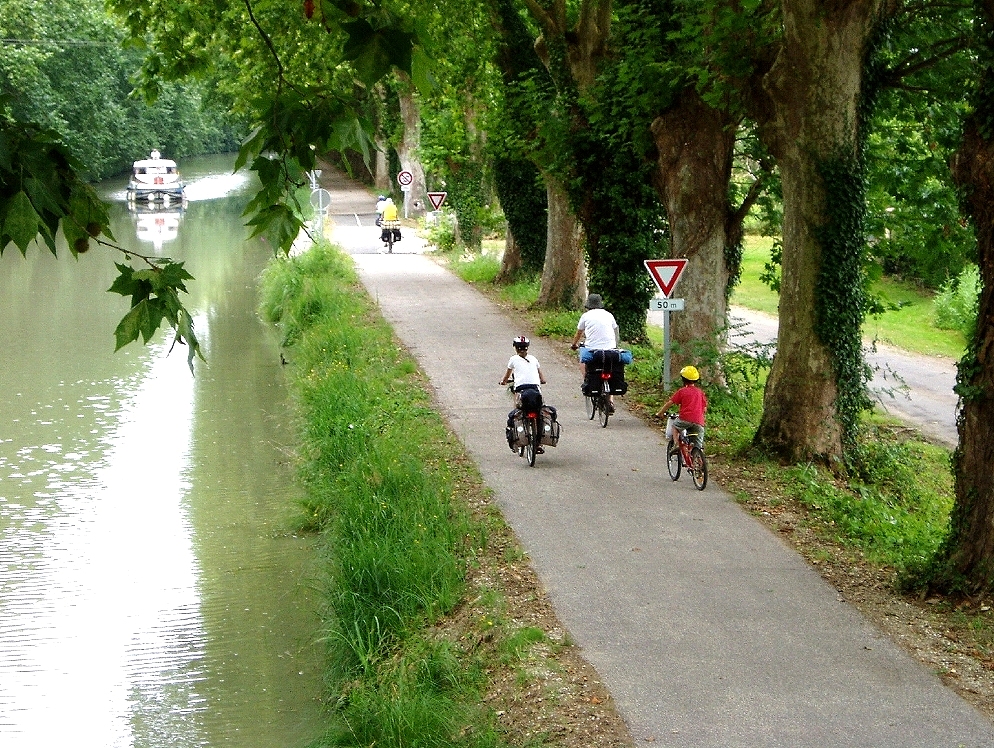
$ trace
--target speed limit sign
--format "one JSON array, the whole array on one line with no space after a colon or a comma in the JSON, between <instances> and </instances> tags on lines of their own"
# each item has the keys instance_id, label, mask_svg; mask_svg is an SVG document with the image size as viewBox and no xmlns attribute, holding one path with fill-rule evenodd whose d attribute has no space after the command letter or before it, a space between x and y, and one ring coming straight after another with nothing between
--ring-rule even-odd
<instances>
[{"instance_id":1,"label":"speed limit sign","mask_svg":"<svg viewBox=\"0 0 994 748\"><path fill-rule=\"evenodd\" d=\"M405 170L398 173L397 177L397 181L400 186L403 187L411 185L413 181L413 176L411 172Z\"/></svg>"}]
</instances>

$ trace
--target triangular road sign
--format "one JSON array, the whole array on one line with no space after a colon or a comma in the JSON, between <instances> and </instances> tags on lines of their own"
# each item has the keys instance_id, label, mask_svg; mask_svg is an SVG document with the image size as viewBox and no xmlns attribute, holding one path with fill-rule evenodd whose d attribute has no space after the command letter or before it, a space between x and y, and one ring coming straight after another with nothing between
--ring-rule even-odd
<instances>
[{"instance_id":1,"label":"triangular road sign","mask_svg":"<svg viewBox=\"0 0 994 748\"><path fill-rule=\"evenodd\" d=\"M447 192L428 192L427 196L433 207L437 212L447 196Z\"/></svg>"},{"instance_id":2,"label":"triangular road sign","mask_svg":"<svg viewBox=\"0 0 994 748\"><path fill-rule=\"evenodd\" d=\"M672 258L674 259L650 260L645 260L644 263L652 279L665 298L669 297L688 262L687 258Z\"/></svg>"}]
</instances>

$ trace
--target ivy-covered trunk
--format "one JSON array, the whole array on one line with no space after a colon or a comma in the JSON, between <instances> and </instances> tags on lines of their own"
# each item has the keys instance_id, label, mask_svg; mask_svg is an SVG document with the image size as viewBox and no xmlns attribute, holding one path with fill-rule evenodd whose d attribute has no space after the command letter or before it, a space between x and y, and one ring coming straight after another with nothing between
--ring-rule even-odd
<instances>
[{"instance_id":1,"label":"ivy-covered trunk","mask_svg":"<svg viewBox=\"0 0 994 748\"><path fill-rule=\"evenodd\" d=\"M863 200L860 150L863 56L880 0L854 0L828 4L814 0L783 0L784 40L776 61L763 82L772 106L761 132L779 165L783 187L783 249L778 348L765 390L763 415L755 439L759 445L789 461L842 458L844 440L852 436L857 408L865 401L860 326L864 307L861 269Z\"/></svg>"},{"instance_id":2,"label":"ivy-covered trunk","mask_svg":"<svg viewBox=\"0 0 994 748\"><path fill-rule=\"evenodd\" d=\"M730 240L726 230L732 217L728 194L736 132L735 121L726 114L706 105L694 91L685 91L674 107L657 117L651 127L658 155L656 184L668 216L670 236L670 256L688 258L688 264L681 276L675 294L686 299L685 310L670 315L671 331L678 365L691 356L699 363L699 357L695 352L701 345L717 352L722 343L721 336L726 326L729 269L726 264L726 249Z\"/></svg>"},{"instance_id":3,"label":"ivy-covered trunk","mask_svg":"<svg viewBox=\"0 0 994 748\"><path fill-rule=\"evenodd\" d=\"M947 546L949 579L943 580L947 585L965 582L970 591L986 591L994 588L994 126L994 50L987 49L987 72L977 99L977 112L967 123L961 147L954 159L954 176L967 195L966 207L973 221L978 243L978 260L982 283L975 337L959 366L957 385L961 408L958 419L959 445L954 455L955 504L952 516L952 530ZM994 26L994 2L987 1L987 28Z\"/></svg>"},{"instance_id":4,"label":"ivy-covered trunk","mask_svg":"<svg viewBox=\"0 0 994 748\"><path fill-rule=\"evenodd\" d=\"M558 307L577 308L581 306L586 294L586 279L581 226L571 208L567 193L563 185L553 177L546 175L548 210L548 230L545 261L543 269L540 295L535 305L542 307Z\"/></svg>"},{"instance_id":5,"label":"ivy-covered trunk","mask_svg":"<svg viewBox=\"0 0 994 748\"><path fill-rule=\"evenodd\" d=\"M543 269L547 237L547 198L539 170L531 162L521 158L496 157L493 161L494 180L495 190L507 221L507 235L500 273L496 282L504 283L513 281L520 271L535 273Z\"/></svg>"}]
</instances>

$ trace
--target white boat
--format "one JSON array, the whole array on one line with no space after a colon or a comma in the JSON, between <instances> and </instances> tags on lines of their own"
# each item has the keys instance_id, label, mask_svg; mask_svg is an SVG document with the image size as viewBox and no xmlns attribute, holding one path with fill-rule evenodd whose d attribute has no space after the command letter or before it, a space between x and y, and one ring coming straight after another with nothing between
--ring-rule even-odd
<instances>
[{"instance_id":1,"label":"white boat","mask_svg":"<svg viewBox=\"0 0 994 748\"><path fill-rule=\"evenodd\" d=\"M127 198L129 202L146 201L150 203L157 202L167 203L184 200L185 183L181 180L175 161L161 158L159 150L152 150L149 158L135 161L133 165L133 172L127 188Z\"/></svg>"}]
</instances>

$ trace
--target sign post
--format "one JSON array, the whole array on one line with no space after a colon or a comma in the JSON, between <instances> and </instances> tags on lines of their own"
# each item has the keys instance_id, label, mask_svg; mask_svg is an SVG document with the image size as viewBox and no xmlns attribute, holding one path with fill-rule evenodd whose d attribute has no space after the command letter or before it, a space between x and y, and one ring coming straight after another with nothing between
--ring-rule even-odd
<instances>
[{"instance_id":1,"label":"sign post","mask_svg":"<svg viewBox=\"0 0 994 748\"><path fill-rule=\"evenodd\" d=\"M331 203L331 194L326 190L322 188L317 188L312 190L310 198L310 203L316 212L317 224L316 230L318 234L323 235L324 225L324 216Z\"/></svg>"},{"instance_id":2,"label":"sign post","mask_svg":"<svg viewBox=\"0 0 994 748\"><path fill-rule=\"evenodd\" d=\"M410 171L402 170L397 174L397 181L404 195L404 219L408 218L408 206L411 187L413 180L413 175Z\"/></svg>"},{"instance_id":3,"label":"sign post","mask_svg":"<svg viewBox=\"0 0 994 748\"><path fill-rule=\"evenodd\" d=\"M664 297L660 299L652 299L649 306L650 310L663 310L664 356L662 378L664 387L669 389L671 376L670 365L670 354L671 350L669 316L671 311L682 311L684 307L684 299L671 299L670 296L688 262L687 258L673 258L658 260L645 260L644 263L653 281Z\"/></svg>"}]
</instances>

